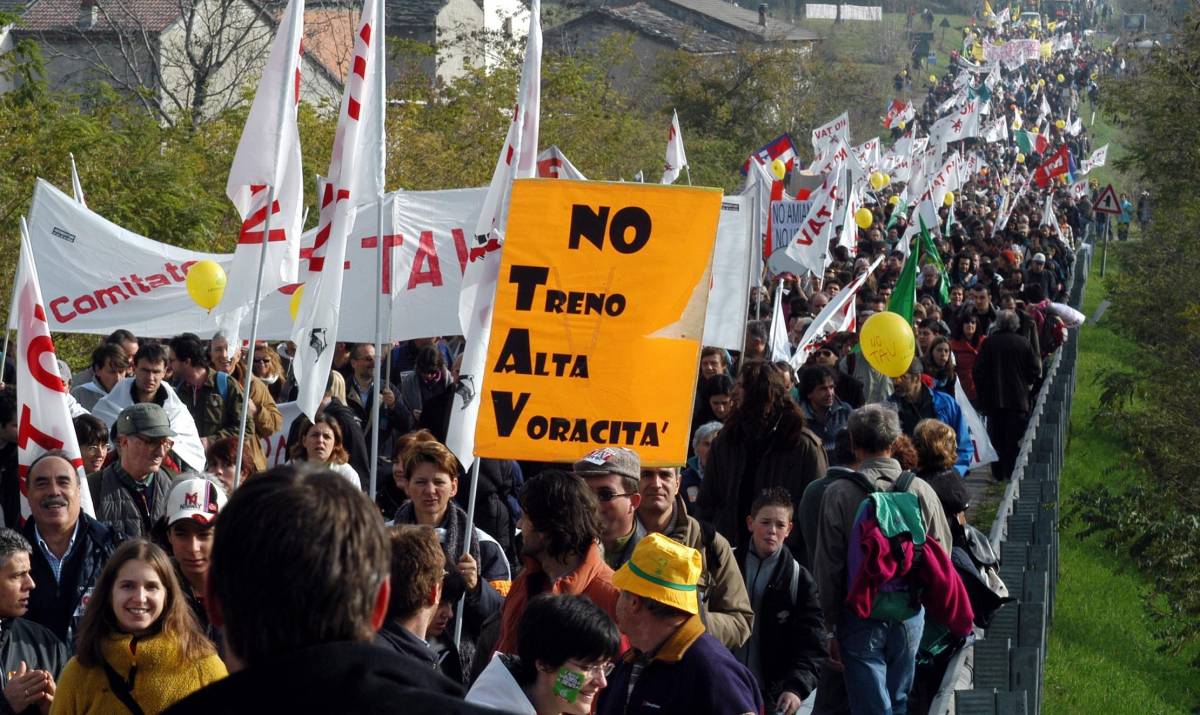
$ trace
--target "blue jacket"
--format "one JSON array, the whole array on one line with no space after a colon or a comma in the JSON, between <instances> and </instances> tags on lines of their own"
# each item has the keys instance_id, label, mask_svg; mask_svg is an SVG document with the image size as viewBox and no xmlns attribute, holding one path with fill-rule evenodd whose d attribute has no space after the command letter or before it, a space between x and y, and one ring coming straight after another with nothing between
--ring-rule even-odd
<instances>
[{"instance_id":1,"label":"blue jacket","mask_svg":"<svg viewBox=\"0 0 1200 715\"><path fill-rule=\"evenodd\" d=\"M931 398L932 414L927 411L930 405L923 403L918 409L922 417L933 417L945 423L955 430L957 437L957 460L954 467L962 477L970 468L974 450L966 420L955 398L949 394L921 386L922 391ZM915 427L915 418L911 412L900 405L899 398L894 396L889 399L893 406L900 407L901 422L905 427L905 432L911 435L912 427ZM905 426L906 414L911 421Z\"/></svg>"},{"instance_id":2,"label":"blue jacket","mask_svg":"<svg viewBox=\"0 0 1200 715\"><path fill-rule=\"evenodd\" d=\"M33 518L27 520L23 528L23 534L33 547L30 558L32 577L36 585L30 596L26 618L49 629L68 646L73 648L75 630L83 614L85 597L89 596L105 564L116 548L118 537L110 528L81 512L78 518L78 530L74 544L62 567L61 580L55 579L49 563L39 546Z\"/></svg>"}]
</instances>

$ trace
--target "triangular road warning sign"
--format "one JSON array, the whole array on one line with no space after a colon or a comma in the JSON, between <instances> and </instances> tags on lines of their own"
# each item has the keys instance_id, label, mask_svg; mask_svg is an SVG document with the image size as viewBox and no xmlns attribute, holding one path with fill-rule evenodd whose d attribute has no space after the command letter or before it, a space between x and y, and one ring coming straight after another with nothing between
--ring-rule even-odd
<instances>
[{"instance_id":1,"label":"triangular road warning sign","mask_svg":"<svg viewBox=\"0 0 1200 715\"><path fill-rule=\"evenodd\" d=\"M1110 183L1100 193L1093 203L1093 208L1096 213L1100 213L1116 215L1121 214L1121 208L1113 187Z\"/></svg>"}]
</instances>

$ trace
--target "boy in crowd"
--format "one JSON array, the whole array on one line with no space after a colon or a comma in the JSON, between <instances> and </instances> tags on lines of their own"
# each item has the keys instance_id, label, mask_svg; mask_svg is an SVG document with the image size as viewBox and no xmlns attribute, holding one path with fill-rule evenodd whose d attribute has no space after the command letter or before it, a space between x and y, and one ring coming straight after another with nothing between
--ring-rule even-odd
<instances>
[{"instance_id":1,"label":"boy in crowd","mask_svg":"<svg viewBox=\"0 0 1200 715\"><path fill-rule=\"evenodd\" d=\"M788 715L798 712L802 702L817 686L822 661L826 658L821 613L814 580L808 570L795 561L785 542L793 527L793 504L790 494L783 488L773 487L763 491L754 501L746 521L751 537L749 548L739 553L738 561L750 596L755 617L751 637L734 655L754 673L767 703L775 702L774 711Z\"/></svg>"}]
</instances>

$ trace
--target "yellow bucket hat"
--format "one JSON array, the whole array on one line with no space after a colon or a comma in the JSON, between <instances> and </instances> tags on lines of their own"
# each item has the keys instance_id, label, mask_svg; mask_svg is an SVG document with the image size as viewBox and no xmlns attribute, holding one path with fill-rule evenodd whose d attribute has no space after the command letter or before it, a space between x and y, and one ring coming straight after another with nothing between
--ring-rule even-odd
<instances>
[{"instance_id":1,"label":"yellow bucket hat","mask_svg":"<svg viewBox=\"0 0 1200 715\"><path fill-rule=\"evenodd\" d=\"M658 533L652 533L640 540L634 550L631 559L613 574L613 583L618 589L665 604L694 615L698 613L697 585L702 571L702 558L700 552Z\"/></svg>"}]
</instances>

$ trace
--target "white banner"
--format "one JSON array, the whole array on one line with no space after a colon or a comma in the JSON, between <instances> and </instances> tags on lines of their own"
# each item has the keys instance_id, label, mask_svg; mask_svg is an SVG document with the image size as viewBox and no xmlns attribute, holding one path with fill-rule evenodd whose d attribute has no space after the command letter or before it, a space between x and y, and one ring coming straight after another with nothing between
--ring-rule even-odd
<instances>
[{"instance_id":1,"label":"white banner","mask_svg":"<svg viewBox=\"0 0 1200 715\"><path fill-rule=\"evenodd\" d=\"M955 386L954 397L959 405L967 424L972 447L971 468L987 465L998 460L998 455L991 442L983 422L965 393L960 380L955 380Z\"/></svg>"},{"instance_id":2,"label":"white banner","mask_svg":"<svg viewBox=\"0 0 1200 715\"><path fill-rule=\"evenodd\" d=\"M211 259L229 270L233 255L200 253L145 238L114 224L87 209L41 179L35 189L29 224L34 261L41 269L51 331L105 334L122 327L144 337L166 337L189 331L206 337L216 330L216 320L190 300L184 283L187 269L195 261ZM385 256L390 256L383 274L395 304L390 323L392 339L460 334L457 303L467 248L467 227L473 226L485 189L460 189L424 192L399 192L389 195L385 207ZM343 313L337 340L374 341L373 292L376 286L375 211L360 211L346 253L347 274L343 287L343 305L355 307ZM264 296L259 334L263 339L287 339L293 326L289 312L291 295L276 291ZM316 231L305 234L305 246L312 247Z\"/></svg>"},{"instance_id":3,"label":"white banner","mask_svg":"<svg viewBox=\"0 0 1200 715\"><path fill-rule=\"evenodd\" d=\"M268 469L285 464L290 460L286 447L287 438L294 422L302 413L297 402L278 403L277 406L283 418L280 429L270 436L265 438L260 438Z\"/></svg>"},{"instance_id":4,"label":"white banner","mask_svg":"<svg viewBox=\"0 0 1200 715\"><path fill-rule=\"evenodd\" d=\"M702 344L738 351L743 348L743 330L749 306L749 291L752 253L757 246L752 240L753 224L753 188L738 196L724 196L722 203L712 262L712 282L707 308Z\"/></svg>"},{"instance_id":5,"label":"white banner","mask_svg":"<svg viewBox=\"0 0 1200 715\"><path fill-rule=\"evenodd\" d=\"M819 160L824 158L825 151L833 145L839 137L847 145L849 140L848 123L848 112L844 112L829 122L813 130L811 139L815 154L814 165Z\"/></svg>"},{"instance_id":6,"label":"white banner","mask_svg":"<svg viewBox=\"0 0 1200 715\"><path fill-rule=\"evenodd\" d=\"M882 21L882 6L841 5L841 18L845 20ZM805 5L805 14L807 19L837 19L838 13L838 4L818 4L810 3Z\"/></svg>"}]
</instances>

